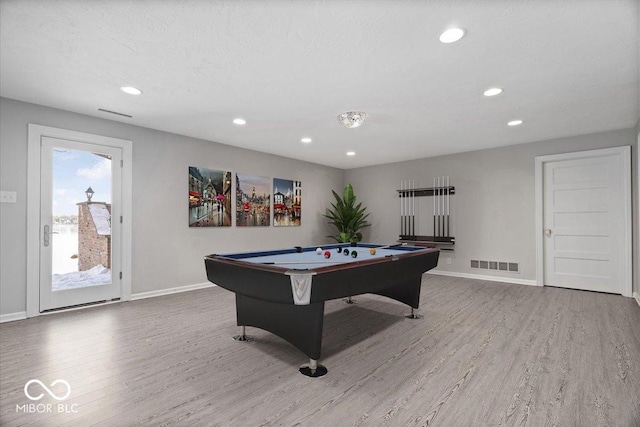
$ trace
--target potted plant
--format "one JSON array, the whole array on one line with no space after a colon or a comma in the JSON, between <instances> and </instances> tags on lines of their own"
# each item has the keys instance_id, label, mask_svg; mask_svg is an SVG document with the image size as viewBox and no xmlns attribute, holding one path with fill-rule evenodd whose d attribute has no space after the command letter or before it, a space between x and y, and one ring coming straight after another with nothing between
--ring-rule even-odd
<instances>
[{"instance_id":1,"label":"potted plant","mask_svg":"<svg viewBox=\"0 0 640 427\"><path fill-rule=\"evenodd\" d=\"M328 236L340 243L356 243L362 240L361 229L370 225L366 220L370 213L365 213L366 207L363 208L361 202L356 205L356 197L352 185L349 184L345 187L343 197L340 197L336 192L332 190L333 195L336 201L335 204L331 203L332 208L327 210L327 214L323 215L330 220L329 223L336 227L339 234Z\"/></svg>"}]
</instances>

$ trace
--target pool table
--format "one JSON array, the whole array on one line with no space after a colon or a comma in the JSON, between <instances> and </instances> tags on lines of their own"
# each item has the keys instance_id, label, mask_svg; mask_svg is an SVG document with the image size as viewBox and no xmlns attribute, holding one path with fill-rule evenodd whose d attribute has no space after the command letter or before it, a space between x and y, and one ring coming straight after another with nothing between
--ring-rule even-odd
<instances>
[{"instance_id":1,"label":"pool table","mask_svg":"<svg viewBox=\"0 0 640 427\"><path fill-rule=\"evenodd\" d=\"M421 279L423 273L437 266L439 249L404 245L389 246L359 242L355 247L348 244L337 244L323 245L321 253L317 254L317 247L298 247L287 249L227 254L223 255L212 254L205 257L207 280L236 294L237 325L242 326L242 334L234 338L245 341L249 340L244 332L246 326L258 327L273 333L288 341L310 358L310 365L299 368L301 373L314 377L325 375L328 369L318 363L321 353L321 347L325 301L367 293L385 296L411 306L411 318L420 318L412 311L419 306ZM352 257L352 251L357 251L357 257ZM331 256L324 257L327 250Z\"/></svg>"}]
</instances>

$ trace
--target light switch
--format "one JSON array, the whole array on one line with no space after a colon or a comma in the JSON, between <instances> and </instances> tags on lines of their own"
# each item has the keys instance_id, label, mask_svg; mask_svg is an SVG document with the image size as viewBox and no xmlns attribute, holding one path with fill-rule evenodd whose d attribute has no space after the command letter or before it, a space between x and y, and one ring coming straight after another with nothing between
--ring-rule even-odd
<instances>
[{"instance_id":1,"label":"light switch","mask_svg":"<svg viewBox=\"0 0 640 427\"><path fill-rule=\"evenodd\" d=\"M7 191L0 191L0 202L3 203L16 203L17 201L17 192Z\"/></svg>"}]
</instances>

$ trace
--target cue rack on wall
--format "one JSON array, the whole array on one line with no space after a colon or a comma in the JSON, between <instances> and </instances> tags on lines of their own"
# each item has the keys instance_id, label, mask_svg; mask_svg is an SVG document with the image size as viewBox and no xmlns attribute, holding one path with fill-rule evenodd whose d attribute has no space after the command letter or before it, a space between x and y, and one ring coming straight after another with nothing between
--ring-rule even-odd
<instances>
[{"instance_id":1,"label":"cue rack on wall","mask_svg":"<svg viewBox=\"0 0 640 427\"><path fill-rule=\"evenodd\" d=\"M415 188L415 180L402 180L398 191L400 203L400 232L399 241L404 243L423 244L436 247L445 250L453 251L456 238L450 235L450 196L455 194L455 187L451 186L449 176L433 177L433 187ZM426 196L433 197L433 235L417 235L416 218L416 198Z\"/></svg>"}]
</instances>

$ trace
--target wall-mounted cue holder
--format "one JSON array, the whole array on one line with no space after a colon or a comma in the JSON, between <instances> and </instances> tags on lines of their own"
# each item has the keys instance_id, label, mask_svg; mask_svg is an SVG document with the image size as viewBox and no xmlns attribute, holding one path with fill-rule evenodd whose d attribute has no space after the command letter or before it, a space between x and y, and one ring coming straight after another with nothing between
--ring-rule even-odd
<instances>
[{"instance_id":1,"label":"wall-mounted cue holder","mask_svg":"<svg viewBox=\"0 0 640 427\"><path fill-rule=\"evenodd\" d=\"M450 176L433 177L433 187L416 188L414 180L402 180L398 191L400 203L400 231L399 242L433 246L445 250L454 251L455 237L450 235L450 196L455 194L455 187L450 185ZM416 197L433 197L433 235L422 235L418 234L416 223Z\"/></svg>"}]
</instances>

